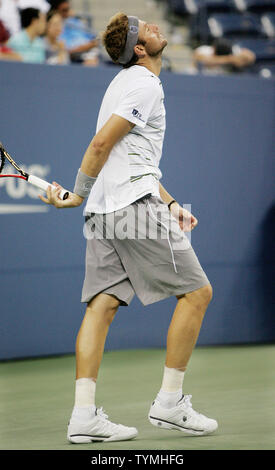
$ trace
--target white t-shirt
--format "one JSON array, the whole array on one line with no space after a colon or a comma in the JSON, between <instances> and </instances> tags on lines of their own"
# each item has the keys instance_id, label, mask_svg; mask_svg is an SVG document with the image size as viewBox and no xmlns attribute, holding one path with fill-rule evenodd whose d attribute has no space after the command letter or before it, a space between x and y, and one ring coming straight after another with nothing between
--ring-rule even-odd
<instances>
[{"instance_id":1,"label":"white t-shirt","mask_svg":"<svg viewBox=\"0 0 275 470\"><path fill-rule=\"evenodd\" d=\"M17 1L19 9L34 8L39 9L41 12L46 13L48 12L51 7L47 0L19 0Z\"/></svg>"},{"instance_id":2,"label":"white t-shirt","mask_svg":"<svg viewBox=\"0 0 275 470\"><path fill-rule=\"evenodd\" d=\"M166 124L165 118L164 95L160 79L146 68L136 65L126 69L121 70L111 82L104 96L99 113L96 132L100 130L110 117L115 114L129 121L135 125L131 131L113 147L106 162L101 170L91 191L86 205L85 212L108 213L125 207L148 193L159 197L159 180L162 175L159 167Z\"/></svg>"},{"instance_id":3,"label":"white t-shirt","mask_svg":"<svg viewBox=\"0 0 275 470\"><path fill-rule=\"evenodd\" d=\"M21 28L20 17L18 7L18 1L16 0L1 0L0 3L0 18L11 35L16 34Z\"/></svg>"}]
</instances>

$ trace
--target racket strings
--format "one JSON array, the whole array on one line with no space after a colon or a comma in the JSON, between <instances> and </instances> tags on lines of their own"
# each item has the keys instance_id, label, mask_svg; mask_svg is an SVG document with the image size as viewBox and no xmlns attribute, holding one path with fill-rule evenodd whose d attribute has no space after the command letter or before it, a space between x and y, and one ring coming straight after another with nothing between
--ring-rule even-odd
<instances>
[{"instance_id":1,"label":"racket strings","mask_svg":"<svg viewBox=\"0 0 275 470\"><path fill-rule=\"evenodd\" d=\"M4 167L6 159L11 163L11 164L22 176L27 177L27 175L17 164L8 153L4 148L2 144L0 142L0 155L1 159L0 166L0 173L1 173Z\"/></svg>"},{"instance_id":2,"label":"racket strings","mask_svg":"<svg viewBox=\"0 0 275 470\"><path fill-rule=\"evenodd\" d=\"M5 164L5 157L1 147L0 148L0 174L1 174Z\"/></svg>"}]
</instances>

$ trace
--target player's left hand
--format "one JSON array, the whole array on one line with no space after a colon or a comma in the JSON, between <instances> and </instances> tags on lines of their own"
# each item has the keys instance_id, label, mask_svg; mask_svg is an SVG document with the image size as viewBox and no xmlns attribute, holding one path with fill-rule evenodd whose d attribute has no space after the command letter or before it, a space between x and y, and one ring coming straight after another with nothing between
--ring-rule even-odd
<instances>
[{"instance_id":1,"label":"player's left hand","mask_svg":"<svg viewBox=\"0 0 275 470\"><path fill-rule=\"evenodd\" d=\"M182 207L177 203L173 203L170 208L171 213L177 220L181 229L185 232L189 232L193 230L198 224L198 220L186 209Z\"/></svg>"}]
</instances>

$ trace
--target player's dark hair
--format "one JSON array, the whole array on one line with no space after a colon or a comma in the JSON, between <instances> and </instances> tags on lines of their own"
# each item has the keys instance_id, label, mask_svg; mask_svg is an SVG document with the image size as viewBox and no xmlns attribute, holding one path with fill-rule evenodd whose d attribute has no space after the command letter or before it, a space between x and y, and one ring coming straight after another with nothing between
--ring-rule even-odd
<instances>
[{"instance_id":1,"label":"player's dark hair","mask_svg":"<svg viewBox=\"0 0 275 470\"><path fill-rule=\"evenodd\" d=\"M40 14L40 10L33 8L28 8L20 10L21 21L21 25L23 29L24 29L31 25L33 19L38 19Z\"/></svg>"}]
</instances>

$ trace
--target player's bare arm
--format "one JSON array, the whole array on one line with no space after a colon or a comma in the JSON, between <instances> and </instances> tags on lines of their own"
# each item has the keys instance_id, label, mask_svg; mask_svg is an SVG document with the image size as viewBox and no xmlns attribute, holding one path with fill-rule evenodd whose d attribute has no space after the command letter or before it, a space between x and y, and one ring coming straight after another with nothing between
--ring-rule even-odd
<instances>
[{"instance_id":1,"label":"player's bare arm","mask_svg":"<svg viewBox=\"0 0 275 470\"><path fill-rule=\"evenodd\" d=\"M92 139L84 155L81 165L81 171L86 175L92 177L97 177L103 166L107 160L110 153L115 144L125 136L134 126L134 125L127 120L117 115L113 114L106 123ZM52 182L56 189L48 188L47 191L47 197L39 196L40 199L47 204L53 205L57 208L71 208L80 206L83 202L84 198L74 193L70 193L69 197L64 201L59 198L59 195L62 188L57 182Z\"/></svg>"},{"instance_id":2,"label":"player's bare arm","mask_svg":"<svg viewBox=\"0 0 275 470\"><path fill-rule=\"evenodd\" d=\"M198 220L186 209L180 206L180 205L168 192L160 182L159 185L159 189L161 198L165 203L169 205L169 209L172 214L178 221L180 227L183 231L187 232L192 230L198 225Z\"/></svg>"},{"instance_id":3,"label":"player's bare arm","mask_svg":"<svg viewBox=\"0 0 275 470\"><path fill-rule=\"evenodd\" d=\"M113 114L102 128L92 140L84 155L81 166L82 171L89 176L96 177L107 160L110 153L115 144L125 136L135 125L125 119L117 115Z\"/></svg>"}]
</instances>

